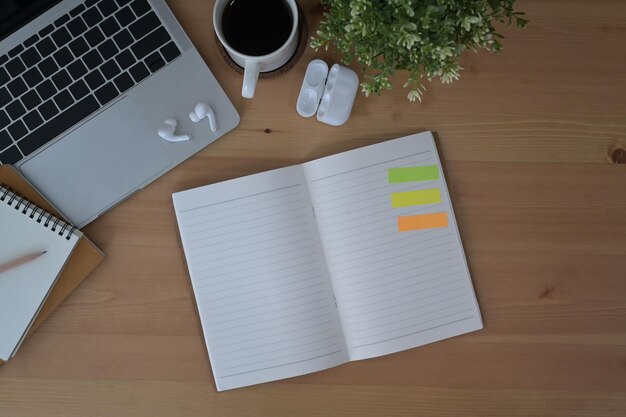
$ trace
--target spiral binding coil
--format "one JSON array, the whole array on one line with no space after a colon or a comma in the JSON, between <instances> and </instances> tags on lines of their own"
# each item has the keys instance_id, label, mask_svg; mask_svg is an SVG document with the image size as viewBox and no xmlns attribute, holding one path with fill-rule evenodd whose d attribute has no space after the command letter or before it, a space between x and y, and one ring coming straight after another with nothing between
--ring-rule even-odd
<instances>
[{"instance_id":1,"label":"spiral binding coil","mask_svg":"<svg viewBox=\"0 0 626 417\"><path fill-rule=\"evenodd\" d=\"M36 221L38 223L42 223L43 227L48 228L51 232L55 233L69 241L76 228L70 224L58 218L37 205L27 200L14 190L2 183L0 186L0 202L4 202L10 207Z\"/></svg>"}]
</instances>

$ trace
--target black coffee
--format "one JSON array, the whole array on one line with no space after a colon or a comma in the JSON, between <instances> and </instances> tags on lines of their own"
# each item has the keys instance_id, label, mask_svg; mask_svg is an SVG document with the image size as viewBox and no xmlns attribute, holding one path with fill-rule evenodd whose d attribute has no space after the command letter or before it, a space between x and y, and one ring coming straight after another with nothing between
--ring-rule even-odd
<instances>
[{"instance_id":1,"label":"black coffee","mask_svg":"<svg viewBox=\"0 0 626 417\"><path fill-rule=\"evenodd\" d=\"M222 28L226 42L235 50L246 55L259 56L270 54L280 48L288 39L292 29L292 15L289 6L282 0L230 0L225 7L222 16Z\"/></svg>"}]
</instances>

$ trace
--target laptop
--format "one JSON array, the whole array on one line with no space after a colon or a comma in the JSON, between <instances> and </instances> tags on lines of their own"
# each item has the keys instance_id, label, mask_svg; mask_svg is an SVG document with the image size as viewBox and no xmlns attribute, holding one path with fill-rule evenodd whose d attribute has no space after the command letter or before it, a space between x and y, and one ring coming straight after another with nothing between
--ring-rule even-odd
<instances>
[{"instance_id":1,"label":"laptop","mask_svg":"<svg viewBox=\"0 0 626 417\"><path fill-rule=\"evenodd\" d=\"M237 126L239 119L237 112L163 0L0 0L0 164L12 164L76 226L82 227ZM191 141L173 143L161 139L156 133L168 117L178 120L177 133L190 133ZM194 124L188 116L198 102L208 103L216 114L217 130L211 131L207 119ZM206 20L206 35L211 31L209 15Z\"/></svg>"}]
</instances>

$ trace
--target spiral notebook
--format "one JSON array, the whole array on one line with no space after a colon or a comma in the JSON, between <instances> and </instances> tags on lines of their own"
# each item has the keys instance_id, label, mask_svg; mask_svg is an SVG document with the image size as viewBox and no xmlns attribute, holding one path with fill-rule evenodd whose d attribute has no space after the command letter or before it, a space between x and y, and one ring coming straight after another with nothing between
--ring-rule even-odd
<instances>
[{"instance_id":1,"label":"spiral notebook","mask_svg":"<svg viewBox=\"0 0 626 417\"><path fill-rule=\"evenodd\" d=\"M208 351L218 391L319 371L350 361L371 358L405 350L482 328L482 322L449 195L432 135L421 133L296 165L173 194L174 206Z\"/></svg>"},{"instance_id":2,"label":"spiral notebook","mask_svg":"<svg viewBox=\"0 0 626 417\"><path fill-rule=\"evenodd\" d=\"M35 259L0 273L0 360L6 361L14 355L26 335L82 235L77 229L14 192L4 185L0 185L0 266L31 255L40 255Z\"/></svg>"}]
</instances>

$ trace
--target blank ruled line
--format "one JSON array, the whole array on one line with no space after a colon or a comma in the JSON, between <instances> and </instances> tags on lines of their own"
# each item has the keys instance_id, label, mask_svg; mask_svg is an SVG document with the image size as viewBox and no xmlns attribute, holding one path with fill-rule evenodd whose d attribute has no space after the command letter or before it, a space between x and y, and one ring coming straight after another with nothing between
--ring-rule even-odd
<instances>
[{"instance_id":1,"label":"blank ruled line","mask_svg":"<svg viewBox=\"0 0 626 417\"><path fill-rule=\"evenodd\" d=\"M326 354L305 359L293 362L278 365L269 367L242 372L218 377L222 379L226 378L262 371L292 365L309 361L336 354L342 351L341 349Z\"/></svg>"},{"instance_id":2,"label":"blank ruled line","mask_svg":"<svg viewBox=\"0 0 626 417\"><path fill-rule=\"evenodd\" d=\"M282 279L297 276L306 273L318 270L320 269L319 265L318 267L304 271L300 271L294 274L289 274L278 277L274 277L270 279L261 281L257 281L236 286L232 287L222 288L212 291L213 294L243 287L248 287L252 285L255 285L274 281L278 281ZM205 285L198 285L198 288L205 288L226 283L230 283L234 281L239 281L250 278L265 275L271 274L289 269L297 268L305 264L299 264L294 266L271 271L258 274L248 275L243 277L239 277L231 279L218 282L209 282ZM315 259L314 261L309 262L305 263L308 264L319 262Z\"/></svg>"},{"instance_id":3,"label":"blank ruled line","mask_svg":"<svg viewBox=\"0 0 626 417\"><path fill-rule=\"evenodd\" d=\"M418 189L425 187L432 187L434 183L439 181L432 181L422 182L415 184L412 183L408 185L403 183L402 186L396 185L398 184L392 185L386 183L387 179L385 177L385 185L378 187L374 188L370 188L366 190L357 193L342 195L338 197L323 201L316 200L316 204L325 204L329 202L338 201L348 201L352 202L349 198L357 195L370 194L377 194L375 195L380 196L379 190L385 189L389 195L392 192L400 192ZM367 201L365 200L360 200L356 202Z\"/></svg>"},{"instance_id":4,"label":"blank ruled line","mask_svg":"<svg viewBox=\"0 0 626 417\"><path fill-rule=\"evenodd\" d=\"M414 156L430 153L432 151L430 150L420 152L404 156L373 164L366 166L335 174L320 178L314 180L310 182L322 181L330 178L339 176L369 168L396 161L413 157Z\"/></svg>"},{"instance_id":5,"label":"blank ruled line","mask_svg":"<svg viewBox=\"0 0 626 417\"><path fill-rule=\"evenodd\" d=\"M287 213L304 210L307 206L302 206L292 209L284 210L279 213L268 214L249 219L244 220L240 219L232 223L224 224L219 224L219 226L205 228L192 231L188 232L189 235L192 235L200 233L205 233L213 231L219 229L226 228L247 223L278 216L283 216ZM292 218L280 219L284 221L290 220ZM276 223L274 222L262 224L264 225ZM244 230L248 229L246 226Z\"/></svg>"},{"instance_id":6,"label":"blank ruled line","mask_svg":"<svg viewBox=\"0 0 626 417\"><path fill-rule=\"evenodd\" d=\"M310 237L305 238L297 240L291 240L283 244L275 245L269 245L265 247L255 250L250 251L250 250L245 251L248 254L253 253L257 253L267 249L273 249L285 246L292 246L290 245L313 239ZM211 251L211 254L221 253L227 251L235 249L241 251L241 248L257 245L260 243L269 243L267 242L253 242L253 243L241 245L236 247L228 248L219 250ZM205 261L203 262L198 262L195 264L200 264L212 261ZM271 243L281 239L273 239ZM206 259L203 255L202 259Z\"/></svg>"},{"instance_id":7,"label":"blank ruled line","mask_svg":"<svg viewBox=\"0 0 626 417\"><path fill-rule=\"evenodd\" d=\"M225 219L236 217L241 217L251 213L257 213L260 211L266 210L273 209L277 207L283 207L295 203L303 202L303 198L298 198L291 201L282 202L278 204L266 207L252 209L254 210L242 211L241 213L231 214L227 216L219 217L212 217L207 220L195 223L182 223L186 227L194 227L203 224L213 222L221 221ZM206 214L202 214L194 217L206 217ZM232 213L235 209L229 208L228 211ZM240 207L250 208L249 204ZM273 198L272 201L276 201Z\"/></svg>"},{"instance_id":8,"label":"blank ruled line","mask_svg":"<svg viewBox=\"0 0 626 417\"><path fill-rule=\"evenodd\" d=\"M275 192L283 190L292 188L301 187L301 183L288 186L282 187L275 189L261 192L241 197L239 197L219 202L204 205L182 210L179 210L179 212L184 213L189 212L208 207L224 204L229 202L241 200L261 195Z\"/></svg>"},{"instance_id":9,"label":"blank ruled line","mask_svg":"<svg viewBox=\"0 0 626 417\"><path fill-rule=\"evenodd\" d=\"M457 278L448 281L444 281L434 287L429 288L412 293L403 292L400 296L393 295L395 296L384 298L376 298L376 301L356 305L343 309L344 311L367 308L380 304L389 304L388 301L396 300L405 297L414 297L417 293L429 291L435 288L439 288L444 286L449 285L463 281L463 279ZM456 274L460 271L455 271L455 272L442 275L413 283L402 287L398 287L382 292L375 294L378 295L382 295L404 290L430 282L451 276ZM442 293L435 293L436 294L430 294L422 298L412 299L412 302L432 297ZM347 314L345 318L349 318L358 316L362 313ZM351 301L356 301L373 297L371 296L366 296ZM399 304L394 304L384 308L394 308ZM368 310L368 313L381 310L381 309L372 311ZM449 289L442 292L443 293L450 291Z\"/></svg>"},{"instance_id":10,"label":"blank ruled line","mask_svg":"<svg viewBox=\"0 0 626 417\"><path fill-rule=\"evenodd\" d=\"M415 279L415 275L410 275L408 277L391 281L386 281L381 284L375 285L369 287L346 293L341 293L342 298L347 295L351 295L357 293L370 290L374 288L378 288L382 286L389 286L392 284L410 279ZM443 267L426 272L421 274L423 275L434 272L436 272L460 265L458 262L451 265L447 265ZM381 293L377 293L377 294L366 296L360 298L352 299L344 300L343 301L348 303L359 300L371 297ZM412 271L413 268L401 271L395 274L396 276L402 273ZM426 282L429 280L419 281L422 282Z\"/></svg>"},{"instance_id":11,"label":"blank ruled line","mask_svg":"<svg viewBox=\"0 0 626 417\"><path fill-rule=\"evenodd\" d=\"M295 285L301 285L306 282L317 278L321 277L320 273L315 275L312 275L302 279L287 282L281 285L281 287L285 287ZM237 297L244 296L250 294L254 294L269 290L275 289L277 286L269 286L264 288L258 288L243 292L237 291ZM265 281L260 281L262 282L256 282L229 288L228 290L243 288L251 288L249 287ZM211 302L219 300L225 297L218 297L211 299L205 299L204 302ZM211 292L201 293L200 294L205 296L210 295L214 295L217 291L209 291ZM264 282L271 282L277 280L274 278L267 280ZM221 290L218 292L223 292L227 290ZM317 271L320 268L316 268Z\"/></svg>"},{"instance_id":12,"label":"blank ruled line","mask_svg":"<svg viewBox=\"0 0 626 417\"><path fill-rule=\"evenodd\" d=\"M460 298L467 297L467 293L459 294L452 297L441 299L431 303L426 304L414 305L415 301L423 300L445 294L449 294L455 291L462 290L466 290L465 285L460 287L438 293L431 296L419 298L405 303L398 304L393 307L409 304L413 304L410 308L382 316L376 317L369 317L365 320L359 322L349 323L350 329L354 332L372 329L382 326L373 326L369 325L374 321L387 319L393 317L399 318L403 314L435 305L441 305L449 301L455 300ZM366 323L367 323L367 327L363 329L357 329L352 327ZM367 315L374 312L368 310ZM463 304L455 304L455 306L461 305ZM386 309L392 308L391 306ZM380 311L385 309L381 309Z\"/></svg>"},{"instance_id":13,"label":"blank ruled line","mask_svg":"<svg viewBox=\"0 0 626 417\"><path fill-rule=\"evenodd\" d=\"M317 251L313 251L303 255L291 258L260 265L256 265L254 266L228 272L215 275L212 275L212 277L216 277L235 274L243 271L260 268L267 266L278 264L291 261L313 255L317 255ZM209 271L212 269L210 268L201 270L194 271L197 273Z\"/></svg>"},{"instance_id":14,"label":"blank ruled line","mask_svg":"<svg viewBox=\"0 0 626 417\"><path fill-rule=\"evenodd\" d=\"M395 208L391 206L391 197L389 200L372 206L356 209L351 209L349 212L350 216L348 220L337 220L332 223L327 223L328 219L337 217L346 214L346 212L342 212L333 215L322 217L318 217L318 219L324 222L324 227L331 227L339 224L343 224L385 213L392 213L392 216L385 216L386 219L394 220L399 215L413 214L415 212L421 212L435 209L435 207L443 205L443 203L431 204L419 208L411 207ZM376 206L386 206L383 210L371 211L366 214L354 216L354 213L370 209Z\"/></svg>"},{"instance_id":15,"label":"blank ruled line","mask_svg":"<svg viewBox=\"0 0 626 417\"><path fill-rule=\"evenodd\" d=\"M272 233L276 235L276 232L295 228L296 227L306 227L306 230L302 230L291 233L283 236L277 237L277 239L289 237L297 234L301 234L306 232L310 230L310 225L307 223L299 223L301 224L291 225L283 228L273 229L266 232L255 234L243 236L236 239L215 242L207 245L198 246L189 249L193 251L197 249L205 249L211 247L242 240L251 240L256 237ZM201 256L202 254L211 253L211 251L207 252L200 253L192 256Z\"/></svg>"},{"instance_id":16,"label":"blank ruled line","mask_svg":"<svg viewBox=\"0 0 626 417\"><path fill-rule=\"evenodd\" d=\"M258 312L255 314L250 315L231 319L215 323L213 325L217 326L236 321L248 319L252 317L256 317L279 312L287 311L292 309L301 307L317 303L323 302L327 302L329 300L322 299L318 299L305 303L298 304L296 305L260 313ZM290 316L295 316L301 313L297 313Z\"/></svg>"},{"instance_id":17,"label":"blank ruled line","mask_svg":"<svg viewBox=\"0 0 626 417\"><path fill-rule=\"evenodd\" d=\"M227 264L213 264L211 269L226 268L233 265L239 265L243 263L255 262L255 261L268 259L274 257L279 257L283 255L299 251L316 247L315 243L307 245L293 249L270 253L255 258L247 259L243 258L231 263ZM204 264L209 262L198 262L196 265ZM215 260L211 261L215 263ZM204 269L200 271L205 271Z\"/></svg>"},{"instance_id":18,"label":"blank ruled line","mask_svg":"<svg viewBox=\"0 0 626 417\"><path fill-rule=\"evenodd\" d=\"M441 312L453 308L462 306L468 303L466 300L465 302L444 307L435 310L429 311L405 318L401 319L396 319L393 324L395 324L410 321L414 319L432 314ZM365 331L370 331L374 329L382 327L388 328L392 325L389 323L384 323L379 325L374 326L364 329L352 331L352 333L359 333ZM383 334L391 333L400 329L390 330L386 332L378 334L377 336ZM455 313L458 314L462 312L469 311L466 309ZM412 325L406 327L412 327Z\"/></svg>"},{"instance_id":19,"label":"blank ruled line","mask_svg":"<svg viewBox=\"0 0 626 417\"><path fill-rule=\"evenodd\" d=\"M430 294L423 297L416 298L412 298L408 301L397 304L389 305L385 307L373 310L370 309L371 306L379 304L388 304L384 301L395 300L405 297L414 297L414 293L407 294L397 297L390 298L386 300L382 300L359 306L360 307L368 307L366 313L359 313L347 315L345 317L350 323L352 325L356 325L363 322L350 322L350 319L363 316L364 314L369 315L383 311L388 310L409 304L413 305L418 301L430 299L437 296L450 293L462 289L467 289L463 286L457 289L449 290L445 290L434 294ZM468 296L468 293L460 294L459 297ZM460 282L462 280L455 280L450 283ZM367 323L370 319L362 321Z\"/></svg>"},{"instance_id":20,"label":"blank ruled line","mask_svg":"<svg viewBox=\"0 0 626 417\"><path fill-rule=\"evenodd\" d=\"M390 226L391 225L387 224L381 227L370 229L368 229L359 233L355 233L351 235L348 236L331 239L324 239L324 243L328 245L329 250L333 248L327 244L338 241L339 240L351 239L357 236L370 233L377 231L379 231L385 229L390 229ZM393 232L397 234L397 229L393 228ZM427 233L429 231L427 231L423 233Z\"/></svg>"},{"instance_id":21,"label":"blank ruled line","mask_svg":"<svg viewBox=\"0 0 626 417\"><path fill-rule=\"evenodd\" d=\"M398 263L394 263L393 266L403 265L404 264L413 262L424 258L425 257L412 258L411 255L415 254L415 248L408 246L405 248L409 250L402 252L398 251L394 252L396 255L366 263L362 263L358 265L340 270L333 270L337 276L336 280L339 281L357 276L361 276L363 274L341 275L346 271L352 270L358 268L362 268L400 258L409 258L406 261ZM435 245L431 245L427 248L422 250L424 252L437 248L456 243L452 241L448 241ZM458 250L456 247L451 249L434 253L430 253L424 256L426 257L435 256L452 251ZM379 270L385 270L389 267L385 267L374 270L367 269L367 273L375 272Z\"/></svg>"},{"instance_id":22,"label":"blank ruled line","mask_svg":"<svg viewBox=\"0 0 626 417\"><path fill-rule=\"evenodd\" d=\"M244 359L266 355L287 350L293 350L305 346L311 346L320 343L325 342L331 339L336 339L338 335L334 334L334 335L314 341L279 349L275 349L267 351L255 353L256 354L235 357L231 359L219 360L222 364L230 362L237 361Z\"/></svg>"},{"instance_id":23,"label":"blank ruled line","mask_svg":"<svg viewBox=\"0 0 626 417\"><path fill-rule=\"evenodd\" d=\"M403 338L421 333L443 327L458 323L464 321L465 321L475 317L472 315L453 321L436 326L410 333L391 338L386 339L378 341L371 343L363 344L352 346L354 348L358 348L391 341ZM435 319L424 323L435 321L439 319ZM454 313L453 315L460 314L458 313Z\"/></svg>"},{"instance_id":24,"label":"blank ruled line","mask_svg":"<svg viewBox=\"0 0 626 417\"><path fill-rule=\"evenodd\" d=\"M238 340L234 342L229 343L215 346L213 347L220 348L247 343L252 341L256 341L283 335L288 334L292 335L296 332L292 329L286 331L281 333L271 334L265 336L257 337L245 340ZM229 335L213 339L212 338L212 342L216 342L220 340L236 338L244 334L249 335L247 334L255 333L259 331L267 331L268 329L260 329L253 331L247 332L234 335ZM299 327L298 331L306 330L312 328L318 328L326 324L332 323L335 321L331 319L331 320L305 327ZM281 328L285 328L293 324L299 323L302 321L296 321L291 323L283 325L279 325L274 327L276 329ZM325 330L318 331L321 333L335 329L332 327ZM310 336L308 335L302 336L303 337ZM236 327L242 327L241 325ZM316 332L311 334L317 334ZM290 339L284 339L287 340L292 340ZM271 328L269 330L273 329Z\"/></svg>"},{"instance_id":25,"label":"blank ruled line","mask_svg":"<svg viewBox=\"0 0 626 417\"><path fill-rule=\"evenodd\" d=\"M272 298L267 296L266 296L258 298L249 300L242 301L247 304L256 301L260 300L264 300L267 302L265 304L261 304L238 309L235 311L228 311L223 313L217 314L210 313L212 318L226 316L230 315L244 311L253 310L259 308L267 307L276 304L274 303L268 303L268 298ZM314 292L295 297L290 298L286 301L292 302L291 301L309 297L325 292L327 290L323 290ZM295 291L300 291L311 288L319 287L323 283L319 282L316 284L307 286L303 288L299 288L295 290L283 292L275 295L289 294ZM216 306L210 306L212 310L212 308L223 308L227 306L237 305L243 302L237 302L239 303L223 304ZM206 307L203 311L210 312L211 310Z\"/></svg>"}]
</instances>

